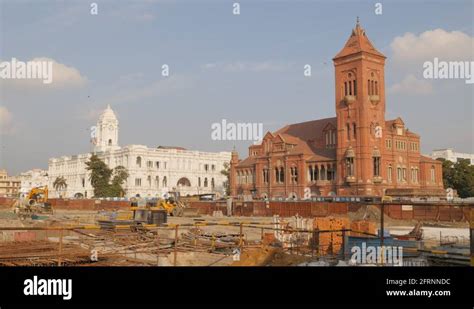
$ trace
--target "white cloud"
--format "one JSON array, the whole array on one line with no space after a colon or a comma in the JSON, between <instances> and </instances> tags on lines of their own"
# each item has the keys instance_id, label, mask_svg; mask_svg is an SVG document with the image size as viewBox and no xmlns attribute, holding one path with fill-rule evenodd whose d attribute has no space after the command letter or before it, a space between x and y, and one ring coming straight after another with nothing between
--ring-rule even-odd
<instances>
[{"instance_id":1,"label":"white cloud","mask_svg":"<svg viewBox=\"0 0 474 309\"><path fill-rule=\"evenodd\" d=\"M11 133L12 129L12 125L13 117L12 113L5 107L4 106L0 106L0 135L5 135Z\"/></svg>"},{"instance_id":2,"label":"white cloud","mask_svg":"<svg viewBox=\"0 0 474 309\"><path fill-rule=\"evenodd\" d=\"M408 65L431 60L436 57L442 60L469 60L474 58L474 38L460 31L448 31L440 29L426 31L418 35L409 32L397 37L392 41L391 46L393 54L393 60L398 63Z\"/></svg>"},{"instance_id":3,"label":"white cloud","mask_svg":"<svg viewBox=\"0 0 474 309\"><path fill-rule=\"evenodd\" d=\"M2 85L7 89L11 87L14 88L25 87L32 88L55 89L68 88L83 87L87 82L87 78L81 74L79 70L75 68L58 62L52 58L42 57L38 57L26 61L19 59L16 60L27 62L31 61L38 62L52 62L52 82L49 84L45 84L41 78L33 79L2 79ZM13 60L1 60L4 61L10 62Z\"/></svg>"},{"instance_id":4,"label":"white cloud","mask_svg":"<svg viewBox=\"0 0 474 309\"><path fill-rule=\"evenodd\" d=\"M284 63L271 61L257 62L251 62L237 61L239 62L225 63L210 63L202 65L202 69L207 70L214 70L214 69L226 72L247 72L245 71L254 72L270 72L272 71L277 72L286 71L292 68L292 64L288 63Z\"/></svg>"},{"instance_id":5,"label":"white cloud","mask_svg":"<svg viewBox=\"0 0 474 309\"><path fill-rule=\"evenodd\" d=\"M401 81L391 86L388 90L389 93L396 94L422 95L428 95L433 93L433 87L430 81L417 79L414 75L411 74L407 76Z\"/></svg>"},{"instance_id":6,"label":"white cloud","mask_svg":"<svg viewBox=\"0 0 474 309\"><path fill-rule=\"evenodd\" d=\"M53 61L53 80L52 85L55 87L79 87L84 86L87 81L86 77L82 76L78 69L59 63L53 59L49 58L36 58L32 61Z\"/></svg>"}]
</instances>

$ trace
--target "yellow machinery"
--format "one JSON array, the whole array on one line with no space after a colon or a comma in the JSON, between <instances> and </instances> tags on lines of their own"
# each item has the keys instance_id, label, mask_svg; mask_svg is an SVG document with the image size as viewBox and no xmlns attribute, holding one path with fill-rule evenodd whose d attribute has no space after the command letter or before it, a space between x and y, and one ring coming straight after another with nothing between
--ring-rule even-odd
<instances>
[{"instance_id":1,"label":"yellow machinery","mask_svg":"<svg viewBox=\"0 0 474 309\"><path fill-rule=\"evenodd\" d=\"M24 198L18 202L14 212L18 213L22 217L30 217L37 214L52 214L53 210L50 203L48 201L48 186L38 187L32 188Z\"/></svg>"},{"instance_id":2,"label":"yellow machinery","mask_svg":"<svg viewBox=\"0 0 474 309\"><path fill-rule=\"evenodd\" d=\"M185 208L183 204L173 199L154 199L146 201L140 198L131 198L131 211L135 211L139 209L157 210L165 210L168 215L175 216L179 217L183 215L184 209Z\"/></svg>"},{"instance_id":3,"label":"yellow machinery","mask_svg":"<svg viewBox=\"0 0 474 309\"><path fill-rule=\"evenodd\" d=\"M197 209L189 208L186 202L181 201L179 195L174 192L170 192L171 197L164 199L159 199L157 198L149 200L146 200L142 198L131 198L131 210L134 211L138 209L143 209L143 208L151 210L165 210L168 216L182 217L183 215L192 216L197 216Z\"/></svg>"}]
</instances>

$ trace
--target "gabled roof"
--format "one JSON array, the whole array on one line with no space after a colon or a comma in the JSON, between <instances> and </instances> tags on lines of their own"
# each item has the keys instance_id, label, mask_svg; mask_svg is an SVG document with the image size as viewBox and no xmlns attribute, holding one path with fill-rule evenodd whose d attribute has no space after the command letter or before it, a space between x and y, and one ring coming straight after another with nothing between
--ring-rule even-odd
<instances>
[{"instance_id":1,"label":"gabled roof","mask_svg":"<svg viewBox=\"0 0 474 309\"><path fill-rule=\"evenodd\" d=\"M436 164L436 163L441 164L441 162L437 160L431 158L427 156L421 155L420 156L420 162L424 162Z\"/></svg>"},{"instance_id":2,"label":"gabled roof","mask_svg":"<svg viewBox=\"0 0 474 309\"><path fill-rule=\"evenodd\" d=\"M256 159L255 157L250 156L245 159L241 161L236 165L239 167L250 167L254 164L255 164L257 160Z\"/></svg>"},{"instance_id":3,"label":"gabled roof","mask_svg":"<svg viewBox=\"0 0 474 309\"><path fill-rule=\"evenodd\" d=\"M361 52L365 52L385 58L387 58L375 48L366 35L365 31L360 25L358 19L356 26L352 31L351 35L343 48L332 60Z\"/></svg>"},{"instance_id":4,"label":"gabled roof","mask_svg":"<svg viewBox=\"0 0 474 309\"><path fill-rule=\"evenodd\" d=\"M282 134L285 139L288 138L294 141L293 137L304 141L309 141L317 139L315 138L320 138L323 131L328 124L330 124L335 127L337 127L337 120L335 116L330 118L321 119L288 125L278 130L273 134Z\"/></svg>"},{"instance_id":5,"label":"gabled roof","mask_svg":"<svg viewBox=\"0 0 474 309\"><path fill-rule=\"evenodd\" d=\"M264 137L271 138L272 136L274 141L282 141L287 144L291 144L295 146L288 149L287 154L293 154L297 155L301 154L305 156L306 160L315 161L321 161L336 160L336 149L334 148L329 149L324 147L317 147L317 141L322 141L324 138L323 131L329 127L337 128L337 120L335 116L331 118L328 118L310 121L288 125L280 129L273 133L267 133ZM237 166L242 167L250 166L256 162L257 158L251 156L239 162Z\"/></svg>"},{"instance_id":6,"label":"gabled roof","mask_svg":"<svg viewBox=\"0 0 474 309\"><path fill-rule=\"evenodd\" d=\"M392 120L388 120L385 122L386 126L386 128L392 128L395 124L399 125L404 126L405 124L401 118L400 117L396 117L398 118Z\"/></svg>"}]
</instances>

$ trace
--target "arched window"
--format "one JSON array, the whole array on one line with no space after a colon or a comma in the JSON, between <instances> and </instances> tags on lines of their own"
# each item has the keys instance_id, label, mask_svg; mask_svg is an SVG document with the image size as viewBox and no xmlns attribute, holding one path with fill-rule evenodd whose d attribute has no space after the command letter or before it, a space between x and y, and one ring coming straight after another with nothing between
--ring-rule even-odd
<instances>
[{"instance_id":1,"label":"arched window","mask_svg":"<svg viewBox=\"0 0 474 309\"><path fill-rule=\"evenodd\" d=\"M188 178L184 177L183 177L179 179L177 183L177 186L186 187L190 187L191 185L190 180Z\"/></svg>"},{"instance_id":2,"label":"arched window","mask_svg":"<svg viewBox=\"0 0 474 309\"><path fill-rule=\"evenodd\" d=\"M373 163L374 167L373 165L374 176L376 177L380 176L380 157L373 157Z\"/></svg>"},{"instance_id":3,"label":"arched window","mask_svg":"<svg viewBox=\"0 0 474 309\"><path fill-rule=\"evenodd\" d=\"M214 190L215 186L215 181L213 177L211 180L211 188L213 188Z\"/></svg>"},{"instance_id":4,"label":"arched window","mask_svg":"<svg viewBox=\"0 0 474 309\"><path fill-rule=\"evenodd\" d=\"M431 178L431 182L432 182L434 183L436 179L435 176L435 168L436 167L432 166L430 172Z\"/></svg>"},{"instance_id":5,"label":"arched window","mask_svg":"<svg viewBox=\"0 0 474 309\"><path fill-rule=\"evenodd\" d=\"M198 187L201 187L201 177L198 177ZM239 172L237 172L237 183L239 183Z\"/></svg>"},{"instance_id":6,"label":"arched window","mask_svg":"<svg viewBox=\"0 0 474 309\"><path fill-rule=\"evenodd\" d=\"M163 187L167 187L167 178L165 175L163 178L162 185Z\"/></svg>"},{"instance_id":7,"label":"arched window","mask_svg":"<svg viewBox=\"0 0 474 309\"><path fill-rule=\"evenodd\" d=\"M388 176L388 181L391 182L392 182L392 165L389 165L388 170L388 174L387 178Z\"/></svg>"},{"instance_id":8,"label":"arched window","mask_svg":"<svg viewBox=\"0 0 474 309\"><path fill-rule=\"evenodd\" d=\"M155 185L158 189L159 187L159 176L156 176L155 179Z\"/></svg>"},{"instance_id":9,"label":"arched window","mask_svg":"<svg viewBox=\"0 0 474 309\"><path fill-rule=\"evenodd\" d=\"M267 168L263 169L263 180L265 184L268 184L269 182L269 170L270 169Z\"/></svg>"},{"instance_id":10,"label":"arched window","mask_svg":"<svg viewBox=\"0 0 474 309\"><path fill-rule=\"evenodd\" d=\"M136 159L136 165L139 167L141 167L142 161L142 159L139 155Z\"/></svg>"},{"instance_id":11,"label":"arched window","mask_svg":"<svg viewBox=\"0 0 474 309\"><path fill-rule=\"evenodd\" d=\"M331 164L327 166L327 180L333 180L333 168Z\"/></svg>"},{"instance_id":12,"label":"arched window","mask_svg":"<svg viewBox=\"0 0 474 309\"><path fill-rule=\"evenodd\" d=\"M208 187L208 181L207 176L204 180L204 187Z\"/></svg>"},{"instance_id":13,"label":"arched window","mask_svg":"<svg viewBox=\"0 0 474 309\"><path fill-rule=\"evenodd\" d=\"M377 79L373 71L371 74L371 79L368 79L368 95L370 96L374 95L378 95L379 94L378 85L378 81L375 79Z\"/></svg>"},{"instance_id":14,"label":"arched window","mask_svg":"<svg viewBox=\"0 0 474 309\"><path fill-rule=\"evenodd\" d=\"M344 96L357 96L357 81L355 76L356 75L351 72L349 72L345 78L344 85Z\"/></svg>"},{"instance_id":15,"label":"arched window","mask_svg":"<svg viewBox=\"0 0 474 309\"><path fill-rule=\"evenodd\" d=\"M284 168L282 167L280 167L280 183L284 183Z\"/></svg>"},{"instance_id":16,"label":"arched window","mask_svg":"<svg viewBox=\"0 0 474 309\"><path fill-rule=\"evenodd\" d=\"M298 174L297 167L291 167L290 170L291 179L291 183L296 184L298 183Z\"/></svg>"},{"instance_id":17,"label":"arched window","mask_svg":"<svg viewBox=\"0 0 474 309\"><path fill-rule=\"evenodd\" d=\"M111 146L112 146L112 139L109 139L108 141L108 145Z\"/></svg>"}]
</instances>

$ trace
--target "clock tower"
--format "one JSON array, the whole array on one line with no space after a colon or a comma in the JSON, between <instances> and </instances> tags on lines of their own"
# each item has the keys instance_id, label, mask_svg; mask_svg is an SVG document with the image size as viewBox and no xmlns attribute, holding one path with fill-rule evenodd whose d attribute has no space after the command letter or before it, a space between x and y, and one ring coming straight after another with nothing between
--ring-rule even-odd
<instances>
[{"instance_id":1,"label":"clock tower","mask_svg":"<svg viewBox=\"0 0 474 309\"><path fill-rule=\"evenodd\" d=\"M119 148L118 141L118 134L119 126L118 121L115 114L109 104L100 116L96 127L95 138L96 136L94 151L97 152L105 151L114 150Z\"/></svg>"},{"instance_id":2,"label":"clock tower","mask_svg":"<svg viewBox=\"0 0 474 309\"><path fill-rule=\"evenodd\" d=\"M339 194L344 195L374 195L372 188L383 183L381 168L382 164L382 151L385 122L384 66L386 57L373 46L357 18L357 23L343 49L333 58L335 70L335 91L337 123L337 163L338 177L337 182Z\"/></svg>"}]
</instances>

